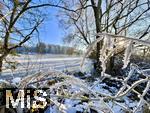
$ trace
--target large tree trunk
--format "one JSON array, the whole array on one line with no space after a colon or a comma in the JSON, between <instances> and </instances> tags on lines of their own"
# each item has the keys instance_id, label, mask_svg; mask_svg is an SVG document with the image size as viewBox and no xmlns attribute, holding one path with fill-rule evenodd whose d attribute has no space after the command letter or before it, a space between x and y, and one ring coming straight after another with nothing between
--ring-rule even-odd
<instances>
[{"instance_id":1,"label":"large tree trunk","mask_svg":"<svg viewBox=\"0 0 150 113\"><path fill-rule=\"evenodd\" d=\"M96 5L95 1L93 0L91 0L92 7L94 12L95 21L96 29L96 33L102 32L101 31L101 22L100 17L102 12L101 11L101 0L99 0L99 2L97 6ZM101 69L101 64L99 59L100 57L100 50L102 46L102 42L101 40L98 44L97 42L97 48L96 49L97 53L96 56L97 54L96 58L97 62L96 63L96 68L97 72L101 72L102 68ZM96 39L100 37L98 36L96 36Z\"/></svg>"},{"instance_id":2,"label":"large tree trunk","mask_svg":"<svg viewBox=\"0 0 150 113\"><path fill-rule=\"evenodd\" d=\"M95 8L97 9L94 8L95 21L96 27L96 31L97 33L101 32L100 27L100 25L99 14L97 10L99 9ZM102 46L102 42L98 42L97 45L97 49L96 47L97 51L97 65L99 69L100 67L100 59L99 61L100 55L100 50ZM96 39L100 38L98 37L100 36L96 36Z\"/></svg>"}]
</instances>

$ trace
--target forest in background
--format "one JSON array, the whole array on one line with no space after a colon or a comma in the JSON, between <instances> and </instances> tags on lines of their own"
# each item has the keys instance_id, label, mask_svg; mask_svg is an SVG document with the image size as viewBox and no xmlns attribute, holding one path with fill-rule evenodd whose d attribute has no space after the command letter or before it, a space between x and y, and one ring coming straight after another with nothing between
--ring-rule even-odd
<instances>
[{"instance_id":1,"label":"forest in background","mask_svg":"<svg viewBox=\"0 0 150 113\"><path fill-rule=\"evenodd\" d=\"M19 48L16 48L16 52L19 53L25 54L29 53L33 53L34 55L34 53L45 54L59 54L74 55L81 55L82 53L82 51L72 47L63 46L51 44L46 44L42 42L39 43L35 45L37 46L23 46Z\"/></svg>"}]
</instances>

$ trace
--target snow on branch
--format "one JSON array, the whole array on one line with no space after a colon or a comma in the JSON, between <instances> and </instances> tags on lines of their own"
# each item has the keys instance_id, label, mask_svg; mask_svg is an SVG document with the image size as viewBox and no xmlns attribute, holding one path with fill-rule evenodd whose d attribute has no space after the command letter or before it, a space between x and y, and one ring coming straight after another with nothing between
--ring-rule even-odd
<instances>
[{"instance_id":1,"label":"snow on branch","mask_svg":"<svg viewBox=\"0 0 150 113\"><path fill-rule=\"evenodd\" d=\"M126 48L123 61L124 63L123 68L126 68L128 64L130 61L130 57L133 50L133 41L131 40L130 39L129 43Z\"/></svg>"},{"instance_id":2,"label":"snow on branch","mask_svg":"<svg viewBox=\"0 0 150 113\"><path fill-rule=\"evenodd\" d=\"M106 33L99 33L95 36L99 36L99 38L94 41L93 42L88 48L84 56L81 64L83 65L85 59L90 52L92 52L93 49L95 49L96 45L99 41L103 40L103 45L100 51L100 58L102 70L101 77L102 80L98 81L97 83L92 86L92 88L94 87L101 82L106 78L108 78L111 80L116 80L121 82L122 83L122 87L120 89L114 96L99 92L97 92L98 94L102 96L103 100L111 100L111 99L117 104L116 100L123 97L127 95L131 92L134 92L139 96L140 100L136 108L133 109L135 110L129 110L135 113L136 112L145 104L146 104L149 106L150 106L148 102L144 99L145 94L146 95L150 88L150 75L145 74L145 72L140 69L136 64L130 64L130 70L128 75L124 80L112 77L112 76L105 73L106 68L106 64L110 57L117 53L117 51L123 48L123 50L125 50L124 54L123 63L124 63L123 68L126 68L128 65L130 61L130 58L134 48L135 48L135 44L138 44L150 47L150 42L148 41L142 40L137 38L133 38L124 36L117 35ZM134 75L135 71L146 77L142 79L135 81L130 87L128 84L129 79ZM142 94L135 90L135 86L136 87L142 84L142 83L146 83L147 84L142 93ZM122 105L121 105L125 110L126 106ZM115 38L115 42L114 40Z\"/></svg>"},{"instance_id":3,"label":"snow on branch","mask_svg":"<svg viewBox=\"0 0 150 113\"><path fill-rule=\"evenodd\" d=\"M91 53L93 49L95 49L97 43L101 41L102 39L103 41L103 45L100 51L100 58L99 58L101 62L102 72L102 76L105 71L106 69L106 64L110 57L114 55L119 50L125 48L124 58L123 63L124 63L123 68L126 68L127 67L129 62L130 62L130 57L132 53L135 43L145 45L150 47L150 42L136 38L134 38L123 36L117 35L106 33L99 33L95 36L99 36L99 38L98 38L90 44L85 53L83 57L83 60L81 62L81 67L82 67L86 57ZM118 44L121 42L121 45ZM115 39L116 41L113 40ZM125 40L120 40L123 39Z\"/></svg>"},{"instance_id":4,"label":"snow on branch","mask_svg":"<svg viewBox=\"0 0 150 113\"><path fill-rule=\"evenodd\" d=\"M114 38L123 38L127 40L131 40L136 43L139 44L145 45L150 47L150 42L148 41L142 40L138 38L133 38L119 35L116 35L108 33L99 33L95 36L108 36Z\"/></svg>"}]
</instances>

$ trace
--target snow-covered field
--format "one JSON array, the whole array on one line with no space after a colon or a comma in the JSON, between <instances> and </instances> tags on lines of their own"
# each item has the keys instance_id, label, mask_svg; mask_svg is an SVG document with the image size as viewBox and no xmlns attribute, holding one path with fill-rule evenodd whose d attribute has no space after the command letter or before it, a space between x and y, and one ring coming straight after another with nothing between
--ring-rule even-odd
<instances>
[{"instance_id":1,"label":"snow-covered field","mask_svg":"<svg viewBox=\"0 0 150 113\"><path fill-rule=\"evenodd\" d=\"M9 65L5 63L4 66L4 70L1 77L4 78L15 76L16 77L23 76L27 76L27 75L35 73L41 71L55 70L64 71L79 71L80 69L80 63L82 59L82 57L77 56L59 55L45 54L47 55L21 55L13 57L8 57L7 60L11 61L15 61L16 63L16 69L9 69ZM84 67L82 71L86 71L90 64L92 64L88 61L90 60L86 60Z\"/></svg>"}]
</instances>

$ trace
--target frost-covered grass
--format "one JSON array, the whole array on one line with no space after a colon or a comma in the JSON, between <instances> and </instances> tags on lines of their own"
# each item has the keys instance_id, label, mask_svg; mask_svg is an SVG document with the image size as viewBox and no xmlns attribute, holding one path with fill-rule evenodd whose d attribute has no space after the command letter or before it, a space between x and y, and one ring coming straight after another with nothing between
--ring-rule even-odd
<instances>
[{"instance_id":1,"label":"frost-covered grass","mask_svg":"<svg viewBox=\"0 0 150 113\"><path fill-rule=\"evenodd\" d=\"M22 88L27 88L27 87L40 89L43 88L47 88L45 91L47 95L47 99L50 102L43 110L44 113L62 113L60 112L69 113L78 113L76 112L85 113L93 113L91 112L100 113L104 112L109 113L110 112L119 113L125 113L128 111L130 112L136 108L136 107L139 103L140 97L138 97L139 99L138 100L134 100L130 98L132 96L130 96L132 92L130 90L126 95L120 96L127 91L123 89L121 94L117 93L122 89L120 89L122 86L118 86L119 88L115 88L117 87L108 85L108 83L104 81L106 79L99 78L96 79L96 81L90 82L85 79L83 80L80 79L80 76L76 77L72 75L68 75L59 71L55 70L50 70L47 72L41 72L34 75L31 75L21 79L19 78L15 78L10 81L15 87ZM119 79L116 78L110 78L110 81L111 80L115 80L112 82L116 82L114 81ZM93 77L89 75L91 74L86 74L85 78L86 77ZM133 73L129 72L128 78ZM141 105L145 104L145 100L142 101L144 101ZM108 77L109 80L109 76L107 74L106 78ZM116 98L116 93L119 96L117 97ZM35 111L38 109L31 109ZM3 79L1 82L4 83ZM140 112L142 112L140 108ZM17 112L20 113L22 112Z\"/></svg>"}]
</instances>

